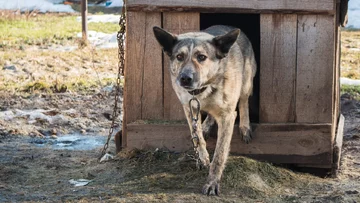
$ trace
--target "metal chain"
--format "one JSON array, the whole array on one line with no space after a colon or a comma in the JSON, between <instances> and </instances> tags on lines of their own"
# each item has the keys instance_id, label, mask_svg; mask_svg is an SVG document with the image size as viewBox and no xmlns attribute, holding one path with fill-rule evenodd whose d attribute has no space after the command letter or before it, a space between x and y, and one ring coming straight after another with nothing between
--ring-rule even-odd
<instances>
[{"instance_id":1,"label":"metal chain","mask_svg":"<svg viewBox=\"0 0 360 203\"><path fill-rule=\"evenodd\" d=\"M119 109L118 106L120 87L121 80L124 75L124 64L125 66L124 59L125 59L124 54L124 43L125 39L126 23L125 2L125 0L124 0L123 4L122 11L119 22L120 29L117 34L118 48L118 57L119 61L118 66L118 71L116 83L116 89L114 103L114 108L112 114L112 120L111 127L110 127L107 140L102 150L101 155L99 158L100 159L104 156L109 145L109 142L113 133L115 126L115 122L117 117L117 113Z\"/></svg>"},{"instance_id":2,"label":"metal chain","mask_svg":"<svg viewBox=\"0 0 360 203\"><path fill-rule=\"evenodd\" d=\"M198 122L200 111L200 102L193 94L193 96L189 101L190 113L192 121L192 125L191 140L193 145L193 149L195 154L194 160L195 158L197 170L198 169L201 169L201 163L197 149L199 145L199 139L197 130L198 128ZM197 107L196 109L196 113L194 114L192 103L195 102Z\"/></svg>"}]
</instances>

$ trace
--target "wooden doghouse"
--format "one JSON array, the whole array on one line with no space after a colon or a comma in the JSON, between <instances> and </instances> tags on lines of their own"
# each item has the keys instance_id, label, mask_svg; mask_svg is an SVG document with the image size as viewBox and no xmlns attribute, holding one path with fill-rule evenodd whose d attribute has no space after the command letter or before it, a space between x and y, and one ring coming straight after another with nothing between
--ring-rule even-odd
<instances>
[{"instance_id":1,"label":"wooden doghouse","mask_svg":"<svg viewBox=\"0 0 360 203\"><path fill-rule=\"evenodd\" d=\"M173 33L181 33L200 30L215 24L231 25L240 28L252 41L258 65L257 77L254 82L254 104L258 105L259 111L252 115L253 141L249 144L245 144L241 141L237 127L235 129L230 152L276 163L286 163L312 167L333 168L337 166L342 142L343 117L340 120L339 101L339 44L340 40L339 23L339 3L335 0L269 0L265 1L249 0L158 0L154 1L144 0L127 0L127 17L125 86L124 100L123 147L146 149L151 148L164 148L175 151L191 150L190 131L185 121L183 110L171 86L168 68L169 64L168 57L164 56L161 49L153 35L152 26L159 26ZM208 149L214 149L216 140L211 138L208 142Z\"/></svg>"}]
</instances>

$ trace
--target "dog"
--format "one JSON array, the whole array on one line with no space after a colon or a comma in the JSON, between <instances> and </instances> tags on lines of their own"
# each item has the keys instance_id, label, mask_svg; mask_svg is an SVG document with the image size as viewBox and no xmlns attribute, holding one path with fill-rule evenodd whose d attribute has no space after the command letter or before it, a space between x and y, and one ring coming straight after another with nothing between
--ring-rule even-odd
<instances>
[{"instance_id":1,"label":"dog","mask_svg":"<svg viewBox=\"0 0 360 203\"><path fill-rule=\"evenodd\" d=\"M237 116L236 107L238 106L240 122L239 123L240 133L243 139L247 144L251 139L251 130L249 116L249 97L252 93L253 85L253 79L256 73L256 63L253 49L251 43L244 33L239 29L230 26L216 25L199 32L191 32L178 35L170 33L163 29L158 27L153 27L155 37L163 49L164 53L170 57L170 71L172 86L183 107L191 131L192 128L192 116L190 112L189 100L194 97L198 99L201 105L200 110L209 114L201 125L201 119L198 120L198 142L197 151L202 164L210 169L206 183L202 189L203 194L212 195L219 195L220 189L220 181L228 156L230 149L230 143L232 138L235 120ZM209 133L210 127L216 122L218 126L217 142L212 162L210 163L209 155L206 149L206 143L203 135Z\"/></svg>"}]
</instances>

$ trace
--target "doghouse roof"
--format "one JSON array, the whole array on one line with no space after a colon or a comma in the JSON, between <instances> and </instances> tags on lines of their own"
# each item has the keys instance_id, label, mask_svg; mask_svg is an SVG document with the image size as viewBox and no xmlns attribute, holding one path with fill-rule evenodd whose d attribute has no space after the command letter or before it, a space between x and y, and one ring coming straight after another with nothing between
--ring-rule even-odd
<instances>
[{"instance_id":1,"label":"doghouse roof","mask_svg":"<svg viewBox=\"0 0 360 203\"><path fill-rule=\"evenodd\" d=\"M180 12L185 11L210 12L226 12L236 13L240 12L255 13L306 13L329 14L335 14L335 0L268 0L264 1L252 0L221 0L223 1L215 0L160 0L127 0L126 4L129 11L176 11Z\"/></svg>"}]
</instances>

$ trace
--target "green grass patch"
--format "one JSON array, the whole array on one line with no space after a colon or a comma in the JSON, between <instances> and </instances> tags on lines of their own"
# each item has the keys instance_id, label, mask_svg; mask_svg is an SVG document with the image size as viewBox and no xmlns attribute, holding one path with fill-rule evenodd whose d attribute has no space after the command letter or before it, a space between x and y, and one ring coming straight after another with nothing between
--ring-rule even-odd
<instances>
[{"instance_id":1,"label":"green grass patch","mask_svg":"<svg viewBox=\"0 0 360 203\"><path fill-rule=\"evenodd\" d=\"M354 85L341 85L341 94L347 93L354 97L354 99L360 100L360 86Z\"/></svg>"},{"instance_id":2,"label":"green grass patch","mask_svg":"<svg viewBox=\"0 0 360 203\"><path fill-rule=\"evenodd\" d=\"M45 14L29 18L7 19L0 19L0 48L15 47L13 46L32 45L65 44L70 42L74 43L77 39L76 34L81 32L81 22L76 21L76 16L60 16ZM88 30L93 30L98 32L113 33L119 30L119 26L117 24L109 23L88 23Z\"/></svg>"}]
</instances>

